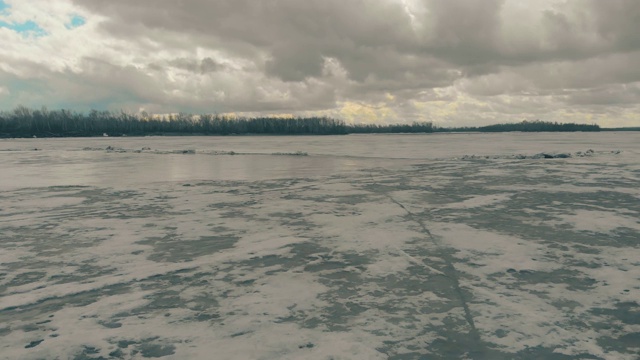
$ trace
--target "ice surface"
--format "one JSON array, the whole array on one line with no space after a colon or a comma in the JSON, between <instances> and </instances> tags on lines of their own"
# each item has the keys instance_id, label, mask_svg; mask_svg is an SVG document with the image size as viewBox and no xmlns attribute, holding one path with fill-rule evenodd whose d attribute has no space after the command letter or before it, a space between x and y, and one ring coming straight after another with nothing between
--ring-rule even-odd
<instances>
[{"instance_id":1,"label":"ice surface","mask_svg":"<svg viewBox=\"0 0 640 360\"><path fill-rule=\"evenodd\" d=\"M537 134L385 135L328 137L126 138L1 140L0 149L0 359L72 358L277 359L412 359L423 358L516 359L637 359L640 348L640 141L635 133ZM557 152L575 153L593 148L593 156L562 159L518 159L512 155Z\"/></svg>"}]
</instances>

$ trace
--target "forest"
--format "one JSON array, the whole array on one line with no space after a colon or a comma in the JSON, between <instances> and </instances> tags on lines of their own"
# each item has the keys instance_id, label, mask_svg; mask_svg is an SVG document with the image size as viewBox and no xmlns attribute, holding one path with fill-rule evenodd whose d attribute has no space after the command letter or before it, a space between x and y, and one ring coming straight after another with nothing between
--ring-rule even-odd
<instances>
[{"instance_id":1,"label":"forest","mask_svg":"<svg viewBox=\"0 0 640 360\"><path fill-rule=\"evenodd\" d=\"M560 123L537 120L533 121L524 120L518 123L509 123L499 124L477 127L436 128L435 132L578 132L576 131L586 132L601 131L600 125L592 124Z\"/></svg>"},{"instance_id":2,"label":"forest","mask_svg":"<svg viewBox=\"0 0 640 360\"><path fill-rule=\"evenodd\" d=\"M0 112L0 137L71 137L112 136L179 135L339 135L354 133L420 133L433 132L433 123L423 123L384 125L348 125L344 121L325 117L284 118L274 117L259 117L249 118L207 114L197 115L181 113L173 115L151 116L146 114L134 115L125 112L91 111L87 114L68 110L34 110L24 107L18 107L13 112Z\"/></svg>"},{"instance_id":3,"label":"forest","mask_svg":"<svg viewBox=\"0 0 640 360\"><path fill-rule=\"evenodd\" d=\"M65 110L31 109L21 106L12 111L0 113L0 138L17 137L73 137L112 136L181 135L332 135L386 133L478 132L506 132L513 131L532 132L555 131L601 131L598 125L537 121L526 121L477 127L462 127L446 128L434 126L433 122L415 122L411 124L347 124L342 120L325 117L284 118L276 117L258 117L248 118L209 114L195 115L183 113L167 115L152 116L145 113L137 115L130 114L123 111L117 112L92 110L87 113Z\"/></svg>"},{"instance_id":4,"label":"forest","mask_svg":"<svg viewBox=\"0 0 640 360\"><path fill-rule=\"evenodd\" d=\"M87 114L68 110L32 110L24 107L20 107L11 112L0 113L0 137L66 137L109 136L180 135L233 135L256 134L299 135L322 135L347 134L347 127L343 121L324 117L290 118L258 117L254 118L236 118L208 114L196 116L184 113L160 116L134 115L125 112L91 111Z\"/></svg>"}]
</instances>

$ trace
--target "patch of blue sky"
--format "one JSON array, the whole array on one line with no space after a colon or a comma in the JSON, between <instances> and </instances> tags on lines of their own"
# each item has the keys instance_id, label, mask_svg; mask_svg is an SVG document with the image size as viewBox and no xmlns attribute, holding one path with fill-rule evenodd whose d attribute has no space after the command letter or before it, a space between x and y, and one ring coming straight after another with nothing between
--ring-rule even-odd
<instances>
[{"instance_id":1,"label":"patch of blue sky","mask_svg":"<svg viewBox=\"0 0 640 360\"><path fill-rule=\"evenodd\" d=\"M79 15L75 14L76 15L72 15L70 21L65 25L67 29L73 29L84 25L86 22L85 18Z\"/></svg>"},{"instance_id":2,"label":"patch of blue sky","mask_svg":"<svg viewBox=\"0 0 640 360\"><path fill-rule=\"evenodd\" d=\"M0 21L0 27L7 28L21 34L25 36L29 36L29 35L37 37L43 36L47 35L47 32L39 26L35 21L30 20L22 23L14 23L10 22Z\"/></svg>"},{"instance_id":3,"label":"patch of blue sky","mask_svg":"<svg viewBox=\"0 0 640 360\"><path fill-rule=\"evenodd\" d=\"M7 10L10 6L3 1L4 0L0 0L0 14L6 13L9 11Z\"/></svg>"},{"instance_id":4,"label":"patch of blue sky","mask_svg":"<svg viewBox=\"0 0 640 360\"><path fill-rule=\"evenodd\" d=\"M38 37L47 35L47 32L43 29L35 22L31 20L25 22L19 23L0 20L0 28L7 28L11 30L21 34L24 36L33 36ZM4 0L0 0L0 15L9 15L10 11L10 6Z\"/></svg>"}]
</instances>

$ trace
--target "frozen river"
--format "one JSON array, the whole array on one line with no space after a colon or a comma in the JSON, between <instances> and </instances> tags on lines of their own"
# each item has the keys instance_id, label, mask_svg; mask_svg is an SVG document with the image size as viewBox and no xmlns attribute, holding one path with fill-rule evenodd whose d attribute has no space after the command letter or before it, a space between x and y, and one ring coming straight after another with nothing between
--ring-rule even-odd
<instances>
[{"instance_id":1,"label":"frozen river","mask_svg":"<svg viewBox=\"0 0 640 360\"><path fill-rule=\"evenodd\" d=\"M6 359L443 359L638 359L640 352L640 132L627 133L360 135L317 137L169 137L0 140L0 359ZM535 154L571 154L569 159L540 159Z\"/></svg>"}]
</instances>

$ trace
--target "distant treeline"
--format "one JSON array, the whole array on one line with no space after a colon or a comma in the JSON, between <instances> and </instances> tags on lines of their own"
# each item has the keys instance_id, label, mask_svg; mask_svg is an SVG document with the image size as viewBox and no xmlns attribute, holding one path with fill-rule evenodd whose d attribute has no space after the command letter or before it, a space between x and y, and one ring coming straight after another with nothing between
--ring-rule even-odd
<instances>
[{"instance_id":1,"label":"distant treeline","mask_svg":"<svg viewBox=\"0 0 640 360\"><path fill-rule=\"evenodd\" d=\"M285 118L269 117L239 118L208 114L202 115L181 114L159 116L139 115L132 115L125 112L91 111L87 114L68 110L34 110L24 107L18 107L12 112L0 112L0 137L72 137L101 136L105 134L112 136L175 135L235 135L258 134L289 135L339 135L353 133L418 133L433 132L433 123L416 123L409 125L348 125L343 121L325 117Z\"/></svg>"},{"instance_id":2,"label":"distant treeline","mask_svg":"<svg viewBox=\"0 0 640 360\"><path fill-rule=\"evenodd\" d=\"M435 128L431 122L415 122L411 124L393 124L389 125L367 124L355 124L347 126L349 133L357 134L376 133L429 133L434 132Z\"/></svg>"},{"instance_id":3,"label":"distant treeline","mask_svg":"<svg viewBox=\"0 0 640 360\"><path fill-rule=\"evenodd\" d=\"M622 127L618 128L603 128L600 130L605 131L640 131L640 127Z\"/></svg>"},{"instance_id":4,"label":"distant treeline","mask_svg":"<svg viewBox=\"0 0 640 360\"><path fill-rule=\"evenodd\" d=\"M24 137L28 136L47 137L68 137L101 136L105 134L113 136L172 135L220 135L243 134L316 135L347 134L347 127L343 121L324 117L290 118L259 117L253 118L235 118L209 114L196 116L189 114L166 115L162 116L134 115L123 112L91 111L87 114L68 110L32 110L24 107L20 107L11 112L0 113L0 137Z\"/></svg>"},{"instance_id":5,"label":"distant treeline","mask_svg":"<svg viewBox=\"0 0 640 360\"><path fill-rule=\"evenodd\" d=\"M516 131L531 132L554 131L601 131L599 125L573 124L562 124L555 122L533 121L523 121L519 123L501 124L478 127L442 128L434 126L432 122L416 122L412 124L394 124L388 125L366 124L347 124L343 121L325 117L286 118L270 117L239 118L208 114L202 115L181 114L157 116L150 116L146 114L134 115L125 112L93 111L85 113L68 110L49 110L45 108L35 110L20 106L11 112L0 112L0 137L81 137L110 135L115 136L174 135L235 135L262 134L285 135L332 135L378 133L421 133L444 132L501 132Z\"/></svg>"},{"instance_id":6,"label":"distant treeline","mask_svg":"<svg viewBox=\"0 0 640 360\"><path fill-rule=\"evenodd\" d=\"M526 120L519 123L512 123L498 124L479 127L438 128L435 129L436 132L517 132L515 131L524 132L578 132L576 131L589 132L600 131L601 129L597 124L585 124L567 123L549 122L537 120L535 121L526 121Z\"/></svg>"}]
</instances>

